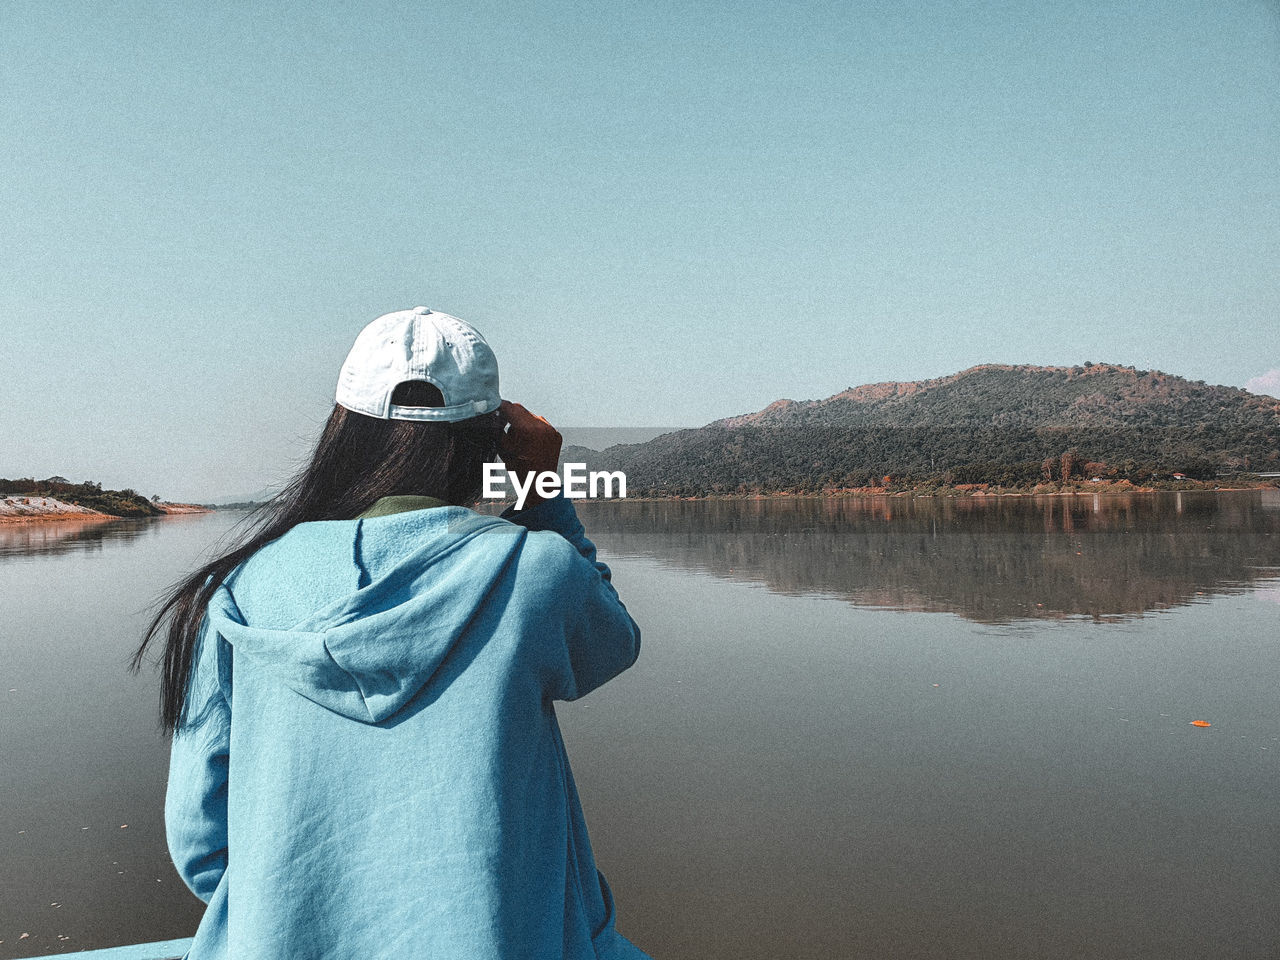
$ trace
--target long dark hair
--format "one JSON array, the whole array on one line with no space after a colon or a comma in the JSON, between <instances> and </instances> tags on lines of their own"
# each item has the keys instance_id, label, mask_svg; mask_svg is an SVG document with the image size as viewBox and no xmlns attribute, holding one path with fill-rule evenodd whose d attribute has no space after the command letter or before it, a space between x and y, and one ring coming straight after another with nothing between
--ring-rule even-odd
<instances>
[{"instance_id":1,"label":"long dark hair","mask_svg":"<svg viewBox=\"0 0 1280 960\"><path fill-rule=\"evenodd\" d=\"M498 460L497 442L503 425L496 412L456 422L385 420L364 415L335 404L309 462L286 487L244 519L239 545L172 585L158 601L159 608L130 662L130 670L138 671L148 649L168 618L167 639L159 662L162 678L160 717L162 727L172 734L186 719L188 690L200 627L211 596L228 575L245 559L302 521L352 519L384 496L407 493L433 496L454 505L471 506L480 497L484 463ZM397 386L391 403L406 406L440 406L444 402L437 388L424 381L408 381Z\"/></svg>"}]
</instances>

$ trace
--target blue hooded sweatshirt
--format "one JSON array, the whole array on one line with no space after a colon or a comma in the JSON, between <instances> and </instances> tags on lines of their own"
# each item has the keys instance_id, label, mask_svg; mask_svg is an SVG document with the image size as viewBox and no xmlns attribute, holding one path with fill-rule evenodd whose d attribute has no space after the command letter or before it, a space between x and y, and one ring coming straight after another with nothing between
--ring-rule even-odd
<instances>
[{"instance_id":1,"label":"blue hooded sweatshirt","mask_svg":"<svg viewBox=\"0 0 1280 960\"><path fill-rule=\"evenodd\" d=\"M612 893L595 863L552 702L580 698L634 663L640 632L616 593L569 500L559 497L499 518L448 505L297 525L239 565L216 591L203 620L186 721L173 738L165 812L169 849L183 881L208 905L188 956L192 960L372 960L376 958L636 960L647 956L616 930Z\"/></svg>"}]
</instances>

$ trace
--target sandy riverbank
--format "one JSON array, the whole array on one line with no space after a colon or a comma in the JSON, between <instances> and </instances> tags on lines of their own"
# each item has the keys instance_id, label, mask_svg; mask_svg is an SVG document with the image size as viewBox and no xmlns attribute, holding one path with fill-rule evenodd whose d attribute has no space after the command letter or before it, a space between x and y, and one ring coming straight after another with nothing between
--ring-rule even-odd
<instances>
[{"instance_id":1,"label":"sandy riverbank","mask_svg":"<svg viewBox=\"0 0 1280 960\"><path fill-rule=\"evenodd\" d=\"M0 497L0 523L23 523L71 520L90 521L105 521L123 519L117 516L70 503L48 496L27 496L7 495ZM209 508L193 504L159 503L158 507L166 514L185 514L210 512Z\"/></svg>"},{"instance_id":2,"label":"sandy riverbank","mask_svg":"<svg viewBox=\"0 0 1280 960\"><path fill-rule=\"evenodd\" d=\"M156 505L167 514L182 514L205 513L213 512L211 508L195 504L161 502Z\"/></svg>"},{"instance_id":3,"label":"sandy riverbank","mask_svg":"<svg viewBox=\"0 0 1280 960\"><path fill-rule=\"evenodd\" d=\"M55 521L60 520L110 520L115 518L105 513L62 501L54 497L42 496L0 496L0 523Z\"/></svg>"}]
</instances>

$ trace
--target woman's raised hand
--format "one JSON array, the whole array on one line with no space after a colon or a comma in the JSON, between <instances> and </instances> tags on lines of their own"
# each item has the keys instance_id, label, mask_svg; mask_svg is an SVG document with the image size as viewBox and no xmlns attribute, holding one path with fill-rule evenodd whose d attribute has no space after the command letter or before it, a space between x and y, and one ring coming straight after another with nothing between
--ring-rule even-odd
<instances>
[{"instance_id":1,"label":"woman's raised hand","mask_svg":"<svg viewBox=\"0 0 1280 960\"><path fill-rule=\"evenodd\" d=\"M532 413L520 404L503 400L498 410L505 427L498 440L499 452L508 471L518 477L522 485L533 479L526 475L557 471L562 442L561 434L544 418ZM526 506L542 501L531 484Z\"/></svg>"}]
</instances>

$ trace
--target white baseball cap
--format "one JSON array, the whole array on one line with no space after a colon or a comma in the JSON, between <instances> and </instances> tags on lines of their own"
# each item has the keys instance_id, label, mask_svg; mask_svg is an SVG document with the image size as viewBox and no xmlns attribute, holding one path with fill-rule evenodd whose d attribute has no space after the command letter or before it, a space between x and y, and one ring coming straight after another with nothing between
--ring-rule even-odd
<instances>
[{"instance_id":1,"label":"white baseball cap","mask_svg":"<svg viewBox=\"0 0 1280 960\"><path fill-rule=\"evenodd\" d=\"M494 411L500 406L497 359L483 337L470 323L421 306L380 316L360 332L340 371L335 402L350 410L377 418L429 421L459 421ZM437 386L444 399L444 406L434 407L392 405L391 398L395 387L403 381L424 380Z\"/></svg>"}]
</instances>

